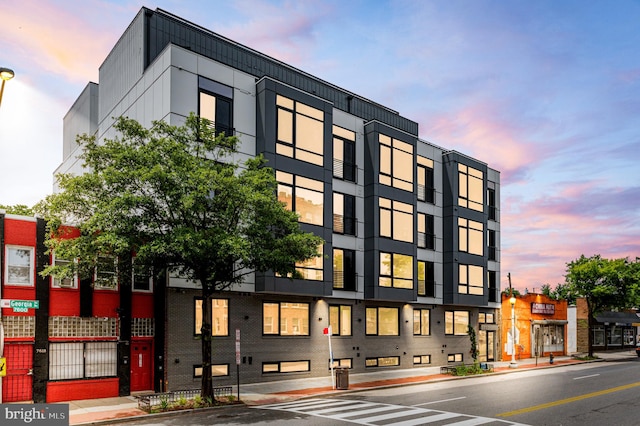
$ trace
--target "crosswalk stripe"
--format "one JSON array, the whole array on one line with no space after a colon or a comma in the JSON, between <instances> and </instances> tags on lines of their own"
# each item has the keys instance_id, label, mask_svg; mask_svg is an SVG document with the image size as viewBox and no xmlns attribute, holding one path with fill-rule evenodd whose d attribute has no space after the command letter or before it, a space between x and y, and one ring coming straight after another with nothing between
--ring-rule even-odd
<instances>
[{"instance_id":1,"label":"crosswalk stripe","mask_svg":"<svg viewBox=\"0 0 640 426\"><path fill-rule=\"evenodd\" d=\"M423 408L355 400L333 399L320 399L316 398L254 407L252 408L286 411L348 422L366 426L411 426L435 424L441 424L444 420L448 426L473 426L485 424L516 426L527 426L505 420L429 409Z\"/></svg>"}]
</instances>

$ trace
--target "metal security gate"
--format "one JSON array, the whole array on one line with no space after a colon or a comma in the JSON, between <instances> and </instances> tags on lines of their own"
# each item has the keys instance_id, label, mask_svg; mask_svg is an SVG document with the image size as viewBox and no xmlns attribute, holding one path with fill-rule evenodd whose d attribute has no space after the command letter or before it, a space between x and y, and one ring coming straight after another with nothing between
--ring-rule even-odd
<instances>
[{"instance_id":1,"label":"metal security gate","mask_svg":"<svg viewBox=\"0 0 640 426\"><path fill-rule=\"evenodd\" d=\"M2 399L3 403L10 402L32 401L33 347L32 343L6 343L4 350L4 354L6 358L7 368L7 373L2 382Z\"/></svg>"}]
</instances>

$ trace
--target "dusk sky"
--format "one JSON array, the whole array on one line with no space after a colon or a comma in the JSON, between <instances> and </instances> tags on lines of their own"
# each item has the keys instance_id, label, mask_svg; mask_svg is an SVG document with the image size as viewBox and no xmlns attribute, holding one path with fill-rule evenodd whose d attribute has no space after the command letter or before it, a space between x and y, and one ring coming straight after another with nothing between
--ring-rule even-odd
<instances>
[{"instance_id":1,"label":"dusk sky","mask_svg":"<svg viewBox=\"0 0 640 426\"><path fill-rule=\"evenodd\" d=\"M388 107L419 123L419 137L436 145L475 157L501 172L501 287L508 287L507 275L510 271L513 285L521 291L564 282L566 263L579 257L597 254L611 258L640 256L640 0L553 0L519 1L514 0L314 1L297 0L185 1L64 1L22 0L4 3L0 8L0 67L12 68L17 76L6 84L0 111L0 205L34 204L52 191L53 173L62 160L62 124L64 116L89 81L97 82L100 65L141 7L160 8Z\"/></svg>"}]
</instances>

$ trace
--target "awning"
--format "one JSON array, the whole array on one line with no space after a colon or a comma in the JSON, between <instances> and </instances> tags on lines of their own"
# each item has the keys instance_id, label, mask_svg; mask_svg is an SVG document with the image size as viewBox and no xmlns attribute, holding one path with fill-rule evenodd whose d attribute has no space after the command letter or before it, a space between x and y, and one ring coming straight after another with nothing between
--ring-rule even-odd
<instances>
[{"instance_id":1,"label":"awning","mask_svg":"<svg viewBox=\"0 0 640 426\"><path fill-rule=\"evenodd\" d=\"M532 324L547 325L563 325L568 324L568 320L532 320L531 322Z\"/></svg>"},{"instance_id":2,"label":"awning","mask_svg":"<svg viewBox=\"0 0 640 426\"><path fill-rule=\"evenodd\" d=\"M639 322L640 318L637 314L633 313L625 312L617 312L605 311L595 317L596 321L600 323L606 323L622 325L632 325Z\"/></svg>"}]
</instances>

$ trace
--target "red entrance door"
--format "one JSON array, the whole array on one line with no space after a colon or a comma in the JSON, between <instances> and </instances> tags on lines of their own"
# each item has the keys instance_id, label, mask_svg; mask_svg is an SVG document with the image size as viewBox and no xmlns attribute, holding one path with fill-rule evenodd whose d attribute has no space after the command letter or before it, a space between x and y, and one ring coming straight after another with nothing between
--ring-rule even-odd
<instances>
[{"instance_id":1,"label":"red entrance door","mask_svg":"<svg viewBox=\"0 0 640 426\"><path fill-rule=\"evenodd\" d=\"M6 376L2 381L2 402L19 402L32 400L32 379L33 357L33 344L22 344L10 343L5 345L4 352L6 359Z\"/></svg>"},{"instance_id":2,"label":"red entrance door","mask_svg":"<svg viewBox=\"0 0 640 426\"><path fill-rule=\"evenodd\" d=\"M131 348L131 383L130 388L131 392L151 390L153 389L152 380L152 374L153 370L152 361L152 347L151 342L137 341L132 341Z\"/></svg>"}]
</instances>

